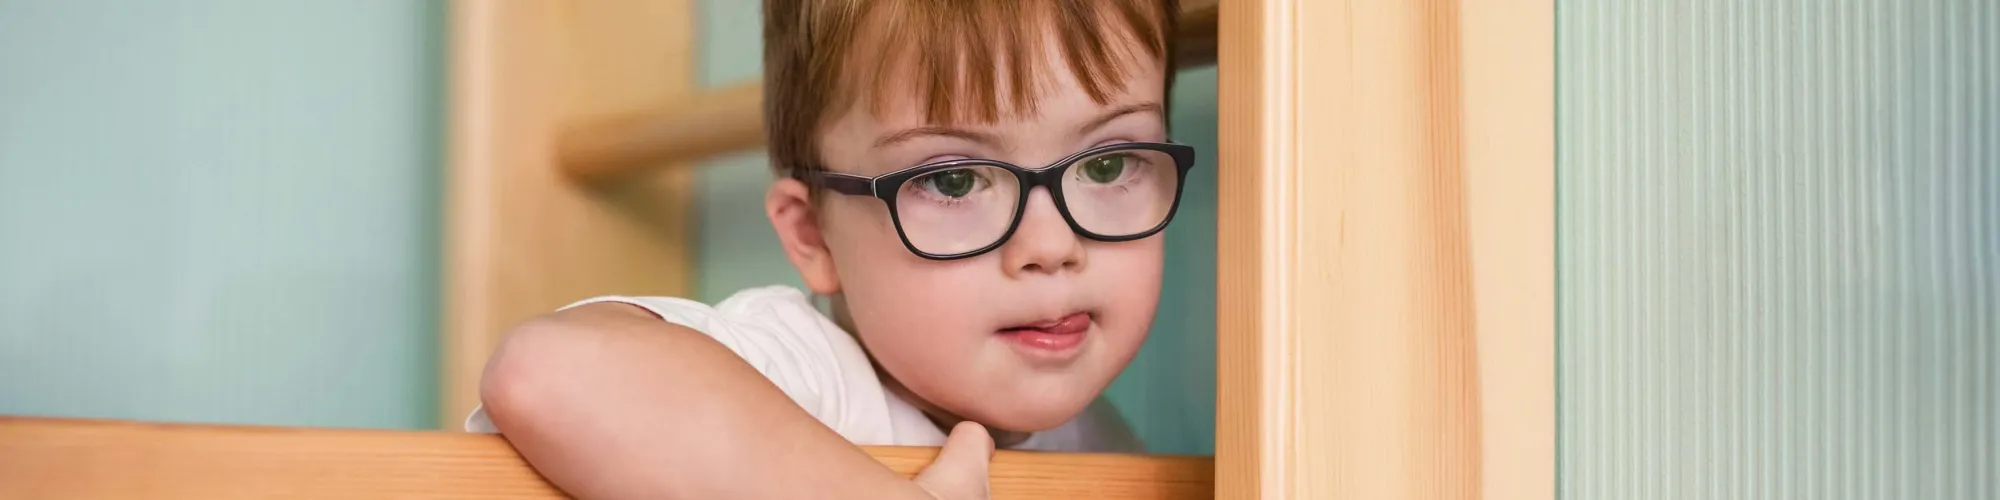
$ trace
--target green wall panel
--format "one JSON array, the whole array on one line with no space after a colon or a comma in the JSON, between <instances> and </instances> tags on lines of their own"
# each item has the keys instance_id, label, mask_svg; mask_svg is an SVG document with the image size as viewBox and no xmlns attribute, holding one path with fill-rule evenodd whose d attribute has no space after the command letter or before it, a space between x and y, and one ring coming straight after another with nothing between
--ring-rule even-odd
<instances>
[{"instance_id":1,"label":"green wall panel","mask_svg":"<svg viewBox=\"0 0 2000 500\"><path fill-rule=\"evenodd\" d=\"M434 423L439 220L443 3L390 0L334 2L0 0L0 414L14 414L293 425L425 428Z\"/></svg>"}]
</instances>

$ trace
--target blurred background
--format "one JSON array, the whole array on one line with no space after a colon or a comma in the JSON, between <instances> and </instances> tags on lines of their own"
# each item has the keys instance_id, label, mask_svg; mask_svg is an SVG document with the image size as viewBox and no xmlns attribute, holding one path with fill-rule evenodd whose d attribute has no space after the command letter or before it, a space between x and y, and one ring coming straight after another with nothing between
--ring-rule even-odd
<instances>
[{"instance_id":1,"label":"blurred background","mask_svg":"<svg viewBox=\"0 0 2000 500\"><path fill-rule=\"evenodd\" d=\"M433 426L435 412L445 63L445 3L398 0L269 2L245 0L127 1L4 0L0 2L0 413L290 425L414 428Z\"/></svg>"},{"instance_id":2,"label":"blurred background","mask_svg":"<svg viewBox=\"0 0 2000 500\"><path fill-rule=\"evenodd\" d=\"M110 1L0 0L0 414L285 425L421 429L438 427L444 177L450 4L439 0L294 1L208 0ZM1172 105L1173 136L1203 151L1168 239L1169 275L1154 334L1138 359L1108 393L1156 452L1212 453L1213 413L1215 71L1210 67L1181 74ZM760 205L769 174L760 152L709 160L697 170L695 298L713 303L746 286L799 282L777 247ZM700 84L717 87L756 78L761 68L760 1L695 1Z\"/></svg>"}]
</instances>

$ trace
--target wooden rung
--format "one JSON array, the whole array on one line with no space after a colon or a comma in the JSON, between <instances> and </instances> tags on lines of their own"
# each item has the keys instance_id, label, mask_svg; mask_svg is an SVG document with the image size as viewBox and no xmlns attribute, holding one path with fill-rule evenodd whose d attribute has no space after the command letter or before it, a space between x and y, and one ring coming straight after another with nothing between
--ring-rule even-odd
<instances>
[{"instance_id":1,"label":"wooden rung","mask_svg":"<svg viewBox=\"0 0 2000 500\"><path fill-rule=\"evenodd\" d=\"M542 478L500 436L441 432L168 424L119 421L0 417L0 499L183 498L562 498L563 494ZM1097 499L1210 498L1213 493L1213 460L1203 457L1005 452L997 453L990 469L993 498L1086 498ZM936 448L904 447L865 447L866 451L899 473L910 477L935 458Z\"/></svg>"},{"instance_id":2,"label":"wooden rung","mask_svg":"<svg viewBox=\"0 0 2000 500\"><path fill-rule=\"evenodd\" d=\"M689 98L650 109L584 120L565 128L559 144L559 167L572 179L587 184L602 184L667 165L681 165L720 154L763 147L765 140L762 119L762 83L753 81L700 93ZM1183 68L1215 64L1217 44L1218 0L1191 0L1182 2L1182 24L1176 36L1177 64Z\"/></svg>"},{"instance_id":3,"label":"wooden rung","mask_svg":"<svg viewBox=\"0 0 2000 500\"><path fill-rule=\"evenodd\" d=\"M757 148L765 144L761 107L763 86L754 81L715 90L705 91L685 100L647 110L589 120L565 130L559 142L559 164L569 178L592 184L609 181L667 164L684 163L725 153Z\"/></svg>"}]
</instances>

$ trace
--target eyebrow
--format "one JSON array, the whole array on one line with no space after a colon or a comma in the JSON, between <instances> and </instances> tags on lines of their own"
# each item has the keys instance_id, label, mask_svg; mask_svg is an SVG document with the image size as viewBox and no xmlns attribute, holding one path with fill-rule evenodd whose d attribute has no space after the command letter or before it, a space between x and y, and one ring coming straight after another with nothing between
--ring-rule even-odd
<instances>
[{"instance_id":1,"label":"eyebrow","mask_svg":"<svg viewBox=\"0 0 2000 500\"><path fill-rule=\"evenodd\" d=\"M1113 109L1077 128L1077 135L1084 135L1102 127L1112 121L1127 115L1150 112L1157 114L1162 111L1161 104L1154 102L1139 103L1124 105Z\"/></svg>"},{"instance_id":2,"label":"eyebrow","mask_svg":"<svg viewBox=\"0 0 2000 500\"><path fill-rule=\"evenodd\" d=\"M1000 140L992 134L959 128L934 126L927 126L901 130L884 136L875 141L874 148L882 148L924 137L945 137L965 140L989 146L999 145ZM1115 108L1085 123L1077 128L1077 135L1083 135L1102 127L1112 121L1127 115L1150 112L1158 114L1162 111L1161 104L1153 102L1126 105Z\"/></svg>"},{"instance_id":3,"label":"eyebrow","mask_svg":"<svg viewBox=\"0 0 2000 500\"><path fill-rule=\"evenodd\" d=\"M999 143L998 139L991 134L958 128L946 127L926 126L902 130L882 137L875 142L874 147L880 148L889 146L923 137L945 137L961 139L991 146Z\"/></svg>"}]
</instances>

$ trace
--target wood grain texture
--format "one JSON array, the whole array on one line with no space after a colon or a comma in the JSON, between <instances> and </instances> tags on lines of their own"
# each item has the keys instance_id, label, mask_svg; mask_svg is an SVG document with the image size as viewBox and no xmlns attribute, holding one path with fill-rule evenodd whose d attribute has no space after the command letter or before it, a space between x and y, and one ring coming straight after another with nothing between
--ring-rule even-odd
<instances>
[{"instance_id":1,"label":"wood grain texture","mask_svg":"<svg viewBox=\"0 0 2000 500\"><path fill-rule=\"evenodd\" d=\"M1281 252L1290 262L1281 272L1295 277L1276 301L1284 304L1295 343L1286 353L1295 375L1289 419L1298 422L1290 468L1301 472L1282 481L1290 496L1324 498L1477 499L1478 445L1471 301L1456 93L1456 46L1440 11L1452 7L1450 1L1356 2L1298 2L1295 13L1294 66L1288 76L1297 114L1289 137L1273 134L1278 147L1290 148L1297 181L1281 188L1293 190L1294 247Z\"/></svg>"},{"instance_id":2,"label":"wood grain texture","mask_svg":"<svg viewBox=\"0 0 2000 500\"><path fill-rule=\"evenodd\" d=\"M162 498L551 498L562 496L517 456L506 442L496 436L457 433L242 427L0 417L0 499Z\"/></svg>"},{"instance_id":3,"label":"wood grain texture","mask_svg":"<svg viewBox=\"0 0 2000 500\"><path fill-rule=\"evenodd\" d=\"M1218 114L1217 313L1216 495L1224 499L1277 498L1291 436L1281 398L1288 392L1284 352L1290 330L1277 327L1276 293L1268 281L1278 278L1267 267L1279 265L1282 255L1267 254L1289 248L1290 224L1278 218L1288 216L1291 191L1282 188L1296 170L1284 168L1288 150L1266 136L1284 130L1291 120L1290 95L1269 72L1284 61L1267 56L1273 43L1266 33L1290 27L1273 8L1287 5L1254 0L1223 3L1218 18Z\"/></svg>"},{"instance_id":4,"label":"wood grain texture","mask_svg":"<svg viewBox=\"0 0 2000 500\"><path fill-rule=\"evenodd\" d=\"M644 168L660 159L699 159L736 151L762 147L765 143L761 109L763 87L755 81L681 97L672 102L647 107L643 110L585 119L564 132L560 145L560 164L566 175L582 183L603 185L617 183L625 176L645 172Z\"/></svg>"},{"instance_id":5,"label":"wood grain texture","mask_svg":"<svg viewBox=\"0 0 2000 500\"><path fill-rule=\"evenodd\" d=\"M516 323L580 299L603 294L686 295L689 291L689 173L682 169L659 169L610 189L586 189L560 176L555 159L559 123L682 96L692 87L693 17L688 0L461 0L453 3L449 174L447 198L446 311L442 342L440 427L454 430L476 403L479 373L503 331Z\"/></svg>"},{"instance_id":6,"label":"wood grain texture","mask_svg":"<svg viewBox=\"0 0 2000 500\"><path fill-rule=\"evenodd\" d=\"M1496 500L1550 500L1556 497L1556 396L1555 359L1556 325L1555 101L1554 3L1530 0L1490 0L1462 3L1458 18L1461 34L1463 155L1470 234L1481 406L1481 488L1485 498Z\"/></svg>"},{"instance_id":7,"label":"wood grain texture","mask_svg":"<svg viewBox=\"0 0 2000 500\"><path fill-rule=\"evenodd\" d=\"M1552 155L1534 140L1550 138L1548 59L1531 37L1549 35L1547 7L1490 19L1469 19L1502 7L1462 13L1459 1L1264 0L1224 3L1220 23L1221 156L1218 341L1217 495L1224 498L1552 498L1552 361ZM1483 46L1470 63L1464 54L1469 25ZM1517 476L1488 480L1488 466ZM1525 122L1509 123L1506 113L1524 113ZM1522 67L1505 66L1516 57L1526 58Z\"/></svg>"},{"instance_id":8,"label":"wood grain texture","mask_svg":"<svg viewBox=\"0 0 2000 500\"><path fill-rule=\"evenodd\" d=\"M762 83L753 81L611 110L567 122L561 139L559 168L570 178L585 185L611 185L666 165L687 165L710 156L762 147L766 143L762 121ZM1175 36L1177 67L1186 68L1215 64L1220 6L1219 0L1188 0L1181 3L1182 23Z\"/></svg>"},{"instance_id":9,"label":"wood grain texture","mask_svg":"<svg viewBox=\"0 0 2000 500\"><path fill-rule=\"evenodd\" d=\"M458 433L226 426L0 417L0 499L176 498L559 498L563 495L531 469L500 436ZM1212 461L1198 457L1041 453L1002 451L993 459L991 481L994 498L1163 499L1209 498L1212 488ZM902 475L911 476L935 459L936 448L866 447L866 451Z\"/></svg>"}]
</instances>

